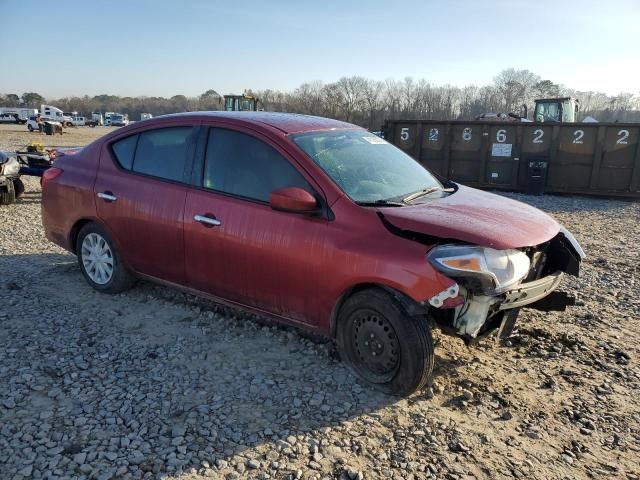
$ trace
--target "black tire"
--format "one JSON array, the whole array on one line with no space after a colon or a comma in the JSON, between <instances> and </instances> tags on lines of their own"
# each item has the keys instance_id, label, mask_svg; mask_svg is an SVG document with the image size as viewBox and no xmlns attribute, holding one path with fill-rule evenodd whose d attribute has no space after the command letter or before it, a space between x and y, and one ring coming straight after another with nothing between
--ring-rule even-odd
<instances>
[{"instance_id":1,"label":"black tire","mask_svg":"<svg viewBox=\"0 0 640 480\"><path fill-rule=\"evenodd\" d=\"M431 378L434 363L433 342L430 328L425 318L410 316L403 307L393 296L381 289L369 289L357 293L346 300L339 313L337 328L337 347L341 357L357 376L370 386L385 393L395 395L408 395L424 387Z\"/></svg>"},{"instance_id":2,"label":"black tire","mask_svg":"<svg viewBox=\"0 0 640 480\"><path fill-rule=\"evenodd\" d=\"M6 205L10 204L14 202L16 198L13 181L7 179L4 189L0 189L0 205Z\"/></svg>"},{"instance_id":3,"label":"black tire","mask_svg":"<svg viewBox=\"0 0 640 480\"><path fill-rule=\"evenodd\" d=\"M20 178L16 178L18 179L13 180L13 184L15 193L15 198L19 198L23 195L25 191L25 187L24 184Z\"/></svg>"},{"instance_id":4,"label":"black tire","mask_svg":"<svg viewBox=\"0 0 640 480\"><path fill-rule=\"evenodd\" d=\"M35 131L34 130L33 126L29 124L28 126L28 130L31 132Z\"/></svg>"},{"instance_id":5,"label":"black tire","mask_svg":"<svg viewBox=\"0 0 640 480\"><path fill-rule=\"evenodd\" d=\"M76 244L76 253L80 268L87 282L95 289L103 293L116 294L124 291L132 287L135 282L135 278L121 262L118 254L112 241L107 233L98 225L94 223L88 223L82 227L77 237ZM112 272L110 277L106 283L98 283L92 279L85 266L83 260L83 243L86 237L91 234L95 234L102 238L108 246L111 253L111 258L113 266Z\"/></svg>"}]
</instances>

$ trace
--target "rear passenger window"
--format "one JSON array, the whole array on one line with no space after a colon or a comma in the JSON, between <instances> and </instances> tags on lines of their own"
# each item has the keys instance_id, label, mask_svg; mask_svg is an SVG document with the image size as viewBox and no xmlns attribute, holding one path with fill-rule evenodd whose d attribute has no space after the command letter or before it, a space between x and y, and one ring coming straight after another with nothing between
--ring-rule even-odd
<instances>
[{"instance_id":1,"label":"rear passenger window","mask_svg":"<svg viewBox=\"0 0 640 480\"><path fill-rule=\"evenodd\" d=\"M268 202L269 194L276 189L286 187L300 187L313 194L313 190L303 177L289 162L270 146L250 135L226 129L212 128L209 132L204 170L203 183L204 187L222 192L262 201Z\"/></svg>"},{"instance_id":2,"label":"rear passenger window","mask_svg":"<svg viewBox=\"0 0 640 480\"><path fill-rule=\"evenodd\" d=\"M112 146L112 149L117 161L123 169L131 170L132 167L136 144L138 139L138 135L134 135L115 142Z\"/></svg>"},{"instance_id":3,"label":"rear passenger window","mask_svg":"<svg viewBox=\"0 0 640 480\"><path fill-rule=\"evenodd\" d=\"M184 180L184 171L193 142L193 127L177 127L160 129L141 133L138 140L132 167L133 171L165 179L180 181Z\"/></svg>"}]
</instances>

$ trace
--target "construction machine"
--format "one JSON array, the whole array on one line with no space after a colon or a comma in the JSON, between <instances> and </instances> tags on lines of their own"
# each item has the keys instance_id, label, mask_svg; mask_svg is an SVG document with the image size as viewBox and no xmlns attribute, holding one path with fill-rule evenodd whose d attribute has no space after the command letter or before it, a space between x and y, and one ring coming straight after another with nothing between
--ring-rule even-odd
<instances>
[{"instance_id":1,"label":"construction machine","mask_svg":"<svg viewBox=\"0 0 640 480\"><path fill-rule=\"evenodd\" d=\"M579 100L573 97L559 97L555 98L538 99L534 100L535 105L532 120L528 120L528 109L526 105L522 105L520 113L484 113L475 117L475 120L494 121L505 122L503 121L526 122L532 121L543 123L570 123L578 121L579 104Z\"/></svg>"},{"instance_id":2,"label":"construction machine","mask_svg":"<svg viewBox=\"0 0 640 480\"><path fill-rule=\"evenodd\" d=\"M225 106L225 111L259 111L259 99L253 95L253 94L250 90L246 90L240 95L230 94L224 96Z\"/></svg>"},{"instance_id":3,"label":"construction machine","mask_svg":"<svg viewBox=\"0 0 640 480\"><path fill-rule=\"evenodd\" d=\"M557 123L578 122L579 100L573 97L558 97L560 98L535 99L535 107L533 115L533 121L538 122L555 122Z\"/></svg>"}]
</instances>

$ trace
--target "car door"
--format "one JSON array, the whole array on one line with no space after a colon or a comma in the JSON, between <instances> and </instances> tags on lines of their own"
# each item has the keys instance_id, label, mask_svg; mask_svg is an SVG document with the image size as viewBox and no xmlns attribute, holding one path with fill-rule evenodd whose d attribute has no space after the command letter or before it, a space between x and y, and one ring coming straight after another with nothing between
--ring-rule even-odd
<instances>
[{"instance_id":1,"label":"car door","mask_svg":"<svg viewBox=\"0 0 640 480\"><path fill-rule=\"evenodd\" d=\"M137 272L175 283L185 283L184 264L183 214L187 189L185 179L189 178L195 146L195 138L198 128L191 125L179 125L170 127L150 129L121 138L105 146L101 154L99 171L95 185L98 216L116 242L126 264Z\"/></svg>"},{"instance_id":2,"label":"car door","mask_svg":"<svg viewBox=\"0 0 640 480\"><path fill-rule=\"evenodd\" d=\"M304 188L322 201L322 195L287 157L284 151L264 138L259 138L253 133L223 128L211 128L206 134L206 146L202 163L202 172L195 175L197 185L188 192L185 207L185 262L188 281L192 287L219 297L305 323L314 323L318 320L308 313L316 311L317 297L313 292L323 280L323 263L328 221L326 217L299 214L272 210L268 203L269 193L278 188L296 186Z\"/></svg>"}]
</instances>

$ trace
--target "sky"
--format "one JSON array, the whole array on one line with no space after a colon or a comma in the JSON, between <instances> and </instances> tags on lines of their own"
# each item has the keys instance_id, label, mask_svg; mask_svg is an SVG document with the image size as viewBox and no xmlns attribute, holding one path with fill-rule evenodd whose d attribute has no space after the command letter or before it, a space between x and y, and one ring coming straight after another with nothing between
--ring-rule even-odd
<instances>
[{"instance_id":1,"label":"sky","mask_svg":"<svg viewBox=\"0 0 640 480\"><path fill-rule=\"evenodd\" d=\"M503 68L527 69L545 78L581 91L601 91L613 96L621 92L640 93L640 0L419 0L383 1L187 0L0 0L0 22L3 40L0 44L0 93L38 92L48 98L78 95L113 94L127 96L197 96L211 88L222 94L264 89L291 90L308 81L332 82L343 76L359 75L374 79L424 78L434 85L488 85Z\"/></svg>"}]
</instances>

